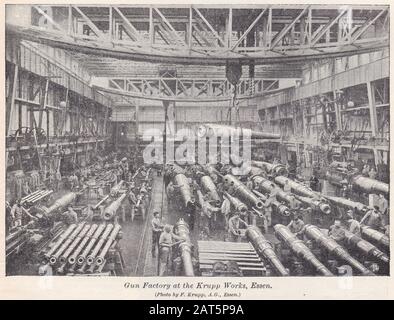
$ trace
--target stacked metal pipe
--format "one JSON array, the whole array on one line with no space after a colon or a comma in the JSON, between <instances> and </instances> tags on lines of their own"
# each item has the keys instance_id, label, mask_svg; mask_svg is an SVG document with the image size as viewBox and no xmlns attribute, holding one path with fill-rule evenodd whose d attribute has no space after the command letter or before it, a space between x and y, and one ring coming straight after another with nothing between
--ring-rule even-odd
<instances>
[{"instance_id":1,"label":"stacked metal pipe","mask_svg":"<svg viewBox=\"0 0 394 320\"><path fill-rule=\"evenodd\" d=\"M105 224L100 225L80 223L71 225L61 234L59 238L52 243L44 256L49 259L50 264L54 266L58 266L57 271L62 274L67 270L73 273L77 265L79 267L78 272L85 273L86 266L91 266L87 271L91 273L96 269L101 271L105 262L108 252L118 240L121 229L121 225Z\"/></svg>"},{"instance_id":2,"label":"stacked metal pipe","mask_svg":"<svg viewBox=\"0 0 394 320\"><path fill-rule=\"evenodd\" d=\"M28 203L34 203L48 196L53 193L53 190L38 190L21 199L21 204Z\"/></svg>"}]
</instances>

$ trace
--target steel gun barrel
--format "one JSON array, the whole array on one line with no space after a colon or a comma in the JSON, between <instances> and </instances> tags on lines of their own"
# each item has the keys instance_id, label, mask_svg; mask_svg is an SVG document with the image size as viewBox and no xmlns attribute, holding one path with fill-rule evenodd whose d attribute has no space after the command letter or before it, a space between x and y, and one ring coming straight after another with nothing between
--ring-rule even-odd
<instances>
[{"instance_id":1,"label":"steel gun barrel","mask_svg":"<svg viewBox=\"0 0 394 320\"><path fill-rule=\"evenodd\" d=\"M104 260L105 257L112 244L115 240L119 233L121 229L121 227L118 223L112 231L104 247L100 253L97 257L95 261L97 266L103 264Z\"/></svg>"},{"instance_id":2,"label":"steel gun barrel","mask_svg":"<svg viewBox=\"0 0 394 320\"><path fill-rule=\"evenodd\" d=\"M107 221L111 219L115 216L117 211L121 205L123 201L126 197L127 196L126 193L124 193L120 196L107 207L104 209L103 216L104 220L108 220Z\"/></svg>"},{"instance_id":3,"label":"steel gun barrel","mask_svg":"<svg viewBox=\"0 0 394 320\"><path fill-rule=\"evenodd\" d=\"M221 202L221 199L217 191L216 186L212 180L210 176L203 176L200 181L201 183L202 188L205 192L210 194L211 198L218 204L222 203Z\"/></svg>"},{"instance_id":4,"label":"steel gun barrel","mask_svg":"<svg viewBox=\"0 0 394 320\"><path fill-rule=\"evenodd\" d=\"M106 227L105 224L101 224L97 229L93 236L91 237L90 241L86 247L85 248L81 255L79 255L77 261L78 265L83 265L85 262L86 257L89 253L98 239L100 235L101 235L105 228Z\"/></svg>"},{"instance_id":5,"label":"steel gun barrel","mask_svg":"<svg viewBox=\"0 0 394 320\"><path fill-rule=\"evenodd\" d=\"M272 193L274 190L276 193L276 197L278 201L282 201L287 203L287 204L291 206L296 200L294 196L286 193L280 188L275 184L269 180L263 177L259 176L254 176L252 179L254 184L258 190L264 192L268 193Z\"/></svg>"},{"instance_id":6,"label":"steel gun barrel","mask_svg":"<svg viewBox=\"0 0 394 320\"><path fill-rule=\"evenodd\" d=\"M390 242L389 237L382 233L370 227L366 226L361 226L361 233L363 237L367 238L367 239L379 244L383 247L388 250L390 249Z\"/></svg>"},{"instance_id":7,"label":"steel gun barrel","mask_svg":"<svg viewBox=\"0 0 394 320\"><path fill-rule=\"evenodd\" d=\"M263 207L263 201L259 200L257 196L235 177L229 174L228 174L224 176L224 182L227 189L228 191L230 187L234 189L233 190L232 195L230 192L230 195L238 197L239 199L243 201L248 205L252 206L258 209L262 209Z\"/></svg>"},{"instance_id":8,"label":"steel gun barrel","mask_svg":"<svg viewBox=\"0 0 394 320\"><path fill-rule=\"evenodd\" d=\"M194 271L192 259L192 244L191 244L189 228L186 222L182 219L180 219L177 223L175 227L175 233L183 239L185 240L179 244L179 249L181 253L182 263L183 261L184 272L185 276L194 276Z\"/></svg>"},{"instance_id":9,"label":"steel gun barrel","mask_svg":"<svg viewBox=\"0 0 394 320\"><path fill-rule=\"evenodd\" d=\"M92 224L94 225L91 225L89 230L80 243L77 248L68 259L68 261L71 265L75 263L78 256L85 246L89 240L93 235L97 228L98 227L97 224Z\"/></svg>"},{"instance_id":10,"label":"steel gun barrel","mask_svg":"<svg viewBox=\"0 0 394 320\"><path fill-rule=\"evenodd\" d=\"M369 210L368 206L365 205L359 202L353 201L352 200L340 197L328 196L323 196L336 206L342 207L342 208L354 210L360 214L364 214Z\"/></svg>"},{"instance_id":11,"label":"steel gun barrel","mask_svg":"<svg viewBox=\"0 0 394 320\"><path fill-rule=\"evenodd\" d=\"M97 255L99 251L104 244L110 233L114 227L113 224L108 224L104 232L99 238L98 242L88 256L86 260L87 264L90 265L94 262Z\"/></svg>"},{"instance_id":12,"label":"steel gun barrel","mask_svg":"<svg viewBox=\"0 0 394 320\"><path fill-rule=\"evenodd\" d=\"M288 173L286 167L282 164L272 164L267 162L261 161L252 161L251 163L252 165L263 169L269 173L269 174L273 174L276 176L280 176L285 175Z\"/></svg>"},{"instance_id":13,"label":"steel gun barrel","mask_svg":"<svg viewBox=\"0 0 394 320\"><path fill-rule=\"evenodd\" d=\"M60 236L57 241L53 244L48 252L44 255L46 258L50 258L52 255L61 245L69 236L77 226L76 224L71 224Z\"/></svg>"},{"instance_id":14,"label":"steel gun barrel","mask_svg":"<svg viewBox=\"0 0 394 320\"><path fill-rule=\"evenodd\" d=\"M377 194L381 193L387 195L385 196L389 195L389 185L386 183L370 178L359 175L357 176L356 176L351 179L353 186L354 187L358 188L367 193L373 193Z\"/></svg>"},{"instance_id":15,"label":"steel gun barrel","mask_svg":"<svg viewBox=\"0 0 394 320\"><path fill-rule=\"evenodd\" d=\"M241 136L248 135L253 139L278 139L282 138L280 134L265 132L261 132L243 128L223 125L213 124L206 124L204 125L200 125L197 129L197 136L201 138L207 137L220 136L227 137L237 135L235 136L243 135Z\"/></svg>"},{"instance_id":16,"label":"steel gun barrel","mask_svg":"<svg viewBox=\"0 0 394 320\"><path fill-rule=\"evenodd\" d=\"M284 267L279 259L276 254L271 244L263 235L257 227L253 226L249 226L246 230L246 236L250 243L251 242L258 255L263 259L268 261L277 274L281 276L289 276L288 270Z\"/></svg>"},{"instance_id":17,"label":"steel gun barrel","mask_svg":"<svg viewBox=\"0 0 394 320\"><path fill-rule=\"evenodd\" d=\"M68 258L72 252L76 247L89 230L90 229L90 225L85 225L81 232L78 234L74 240L67 249L59 258L59 263L64 264L66 263Z\"/></svg>"},{"instance_id":18,"label":"steel gun barrel","mask_svg":"<svg viewBox=\"0 0 394 320\"><path fill-rule=\"evenodd\" d=\"M313 267L320 274L324 276L332 276L331 271L322 264L305 244L302 240L298 239L296 235L291 232L288 227L280 224L274 226L275 235L290 248L293 253L299 258L305 261Z\"/></svg>"},{"instance_id":19,"label":"steel gun barrel","mask_svg":"<svg viewBox=\"0 0 394 320\"><path fill-rule=\"evenodd\" d=\"M383 252L379 250L379 249L369 242L354 234L346 230L345 235L345 245L350 246L348 247L354 248L360 251L364 256L373 258L376 261L381 262L385 264L389 264L389 257Z\"/></svg>"},{"instance_id":20,"label":"steel gun barrel","mask_svg":"<svg viewBox=\"0 0 394 320\"><path fill-rule=\"evenodd\" d=\"M241 213L246 213L248 209L246 205L241 201L237 198L232 196L226 192L223 192L224 196L229 200L231 204L235 209L237 211Z\"/></svg>"},{"instance_id":21,"label":"steel gun barrel","mask_svg":"<svg viewBox=\"0 0 394 320\"><path fill-rule=\"evenodd\" d=\"M76 199L76 193L72 192L66 194L54 202L50 207L45 210L47 214L49 214L53 213L58 210L65 207L71 203Z\"/></svg>"},{"instance_id":22,"label":"steel gun barrel","mask_svg":"<svg viewBox=\"0 0 394 320\"><path fill-rule=\"evenodd\" d=\"M184 174L176 174L173 180L174 184L179 186L179 189L181 197L183 201L184 206L187 207L191 204L193 203L192 198L192 192L189 184L188 179Z\"/></svg>"},{"instance_id":23,"label":"steel gun barrel","mask_svg":"<svg viewBox=\"0 0 394 320\"><path fill-rule=\"evenodd\" d=\"M83 222L79 224L74 230L67 238L60 248L51 256L49 261L51 265L55 264L60 256L68 247L76 237L81 231L84 226L85 223Z\"/></svg>"},{"instance_id":24,"label":"steel gun barrel","mask_svg":"<svg viewBox=\"0 0 394 320\"><path fill-rule=\"evenodd\" d=\"M317 193L308 187L289 179L289 178L282 176L278 176L274 178L274 182L281 186L283 188L286 183L287 180L289 185L291 189L291 192L297 195L305 197L314 198L318 198L320 197L319 193Z\"/></svg>"},{"instance_id":25,"label":"steel gun barrel","mask_svg":"<svg viewBox=\"0 0 394 320\"><path fill-rule=\"evenodd\" d=\"M313 198L299 196L297 195L294 197L301 202L305 204L314 210L319 211L326 215L329 215L331 212L331 208L329 204L321 200Z\"/></svg>"},{"instance_id":26,"label":"steel gun barrel","mask_svg":"<svg viewBox=\"0 0 394 320\"><path fill-rule=\"evenodd\" d=\"M368 276L374 275L374 273L369 270L365 267L359 262L355 259L341 246L333 239L323 234L319 228L315 226L311 225L306 225L304 231L306 235L309 239L313 240L320 246L326 249L329 253L334 255L334 256L348 264L363 275Z\"/></svg>"},{"instance_id":27,"label":"steel gun barrel","mask_svg":"<svg viewBox=\"0 0 394 320\"><path fill-rule=\"evenodd\" d=\"M271 206L273 206L279 214L280 214L287 217L288 216L290 216L291 212L289 208L285 205L276 200L272 200L271 202ZM254 193L261 199L265 202L269 199L266 196L255 190L253 190L253 194Z\"/></svg>"}]
</instances>

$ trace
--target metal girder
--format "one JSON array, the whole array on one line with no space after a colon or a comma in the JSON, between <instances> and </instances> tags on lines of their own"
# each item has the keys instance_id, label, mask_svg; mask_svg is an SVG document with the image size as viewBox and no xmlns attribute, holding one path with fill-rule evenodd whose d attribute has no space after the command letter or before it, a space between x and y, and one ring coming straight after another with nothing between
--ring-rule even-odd
<instances>
[{"instance_id":1,"label":"metal girder","mask_svg":"<svg viewBox=\"0 0 394 320\"><path fill-rule=\"evenodd\" d=\"M389 41L388 30L382 29L378 36L373 32L366 32L378 23L388 24L382 19L389 19L383 13L388 10L388 6L362 5L354 5L345 7L338 5L273 5L269 7L261 5L233 5L229 6L201 5L133 5L91 6L62 5L47 6L41 5L32 7L33 23L43 16L49 23L43 26L33 24L29 26L19 25L17 19L7 19L6 32L27 40L44 43L56 47L101 57L141 61L175 63L180 64L225 65L227 61L232 60L247 64L251 59L257 64L291 62L343 56L375 51L388 46ZM352 12L352 21L343 39L336 34L340 27L340 18L346 12ZM112 39L114 25L122 25L128 35L127 39ZM84 22L94 32L86 36L81 29L72 27L74 22ZM246 37L253 34L254 39L261 40L241 46ZM248 19L255 16L256 9L262 10L251 24ZM164 39L154 36L160 32ZM41 9L48 7L52 9L45 12ZM320 41L325 34L327 41Z\"/></svg>"},{"instance_id":2,"label":"metal girder","mask_svg":"<svg viewBox=\"0 0 394 320\"><path fill-rule=\"evenodd\" d=\"M97 90L115 94L124 95L129 97L140 98L155 100L182 101L226 101L231 99L233 95L232 85L227 79L223 78L212 79L194 78L185 79L181 78L110 78L106 88L95 86ZM279 79L241 79L236 87L237 95L237 99L241 99L252 98L267 93L274 85L278 83Z\"/></svg>"}]
</instances>

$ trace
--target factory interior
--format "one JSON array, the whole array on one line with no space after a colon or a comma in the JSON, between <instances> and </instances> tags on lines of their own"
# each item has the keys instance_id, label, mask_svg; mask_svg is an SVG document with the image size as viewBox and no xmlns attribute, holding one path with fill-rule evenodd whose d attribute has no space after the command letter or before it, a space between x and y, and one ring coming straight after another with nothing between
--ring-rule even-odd
<instances>
[{"instance_id":1,"label":"factory interior","mask_svg":"<svg viewBox=\"0 0 394 320\"><path fill-rule=\"evenodd\" d=\"M10 5L6 6L5 47L6 210L6 276L137 276L252 277L386 276L390 274L389 209L389 6L369 5L185 5L109 5Z\"/></svg>"}]
</instances>

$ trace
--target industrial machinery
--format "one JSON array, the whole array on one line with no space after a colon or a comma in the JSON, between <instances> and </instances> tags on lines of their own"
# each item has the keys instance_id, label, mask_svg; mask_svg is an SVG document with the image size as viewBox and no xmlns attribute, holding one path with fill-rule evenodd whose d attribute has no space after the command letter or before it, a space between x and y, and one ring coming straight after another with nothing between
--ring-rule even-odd
<instances>
[{"instance_id":1,"label":"industrial machinery","mask_svg":"<svg viewBox=\"0 0 394 320\"><path fill-rule=\"evenodd\" d=\"M353 190L368 193L382 194L388 197L389 195L389 185L381 181L360 175L360 173L357 168L353 167L350 163L337 162L333 162L328 168L325 174L325 177L330 183L339 187L342 186L343 182L345 181L352 186Z\"/></svg>"},{"instance_id":2,"label":"industrial machinery","mask_svg":"<svg viewBox=\"0 0 394 320\"><path fill-rule=\"evenodd\" d=\"M306 225L304 231L306 236L310 239L314 241L318 246L323 248L330 254L339 260L350 265L354 270L364 276L372 276L375 274L365 267L359 262L355 259L340 245L333 239L325 235L318 227L311 225Z\"/></svg>"},{"instance_id":3,"label":"industrial machinery","mask_svg":"<svg viewBox=\"0 0 394 320\"><path fill-rule=\"evenodd\" d=\"M269 174L273 176L284 176L288 174L286 167L282 164L278 163L276 164L272 164L268 162L260 161L252 161L251 163L252 165L263 169Z\"/></svg>"},{"instance_id":4,"label":"industrial machinery","mask_svg":"<svg viewBox=\"0 0 394 320\"><path fill-rule=\"evenodd\" d=\"M302 240L298 239L297 236L292 233L286 226L279 224L274 226L275 233L278 238L279 239L286 244L297 257L308 264L317 271L318 274L325 276L331 276L333 275L330 270L323 265L305 244Z\"/></svg>"},{"instance_id":5,"label":"industrial machinery","mask_svg":"<svg viewBox=\"0 0 394 320\"><path fill-rule=\"evenodd\" d=\"M274 271L274 273L280 276L288 276L289 274L288 270L285 268L277 256L270 242L266 240L258 228L253 226L249 226L246 231L246 236L249 241L253 246L259 256L271 266Z\"/></svg>"}]
</instances>

